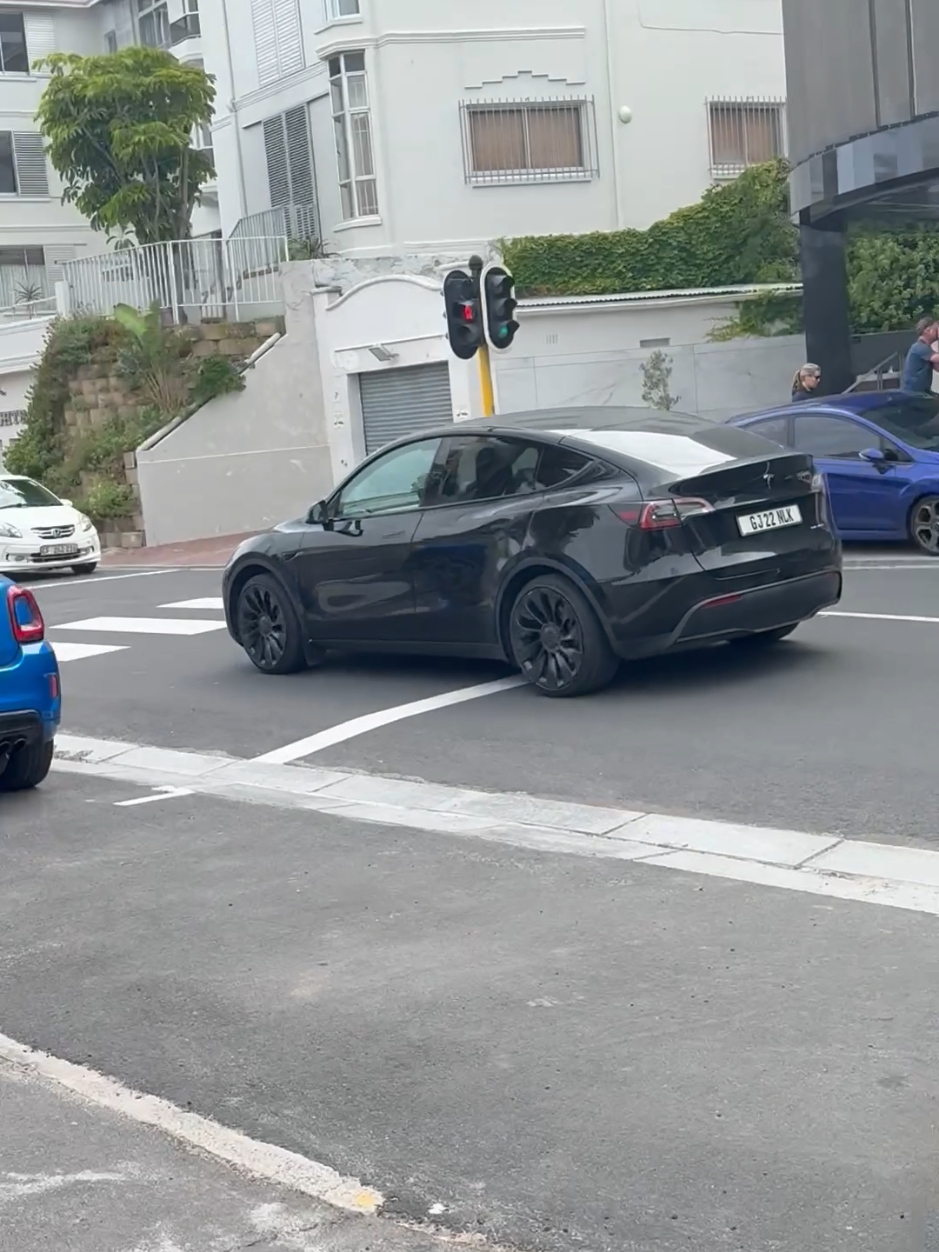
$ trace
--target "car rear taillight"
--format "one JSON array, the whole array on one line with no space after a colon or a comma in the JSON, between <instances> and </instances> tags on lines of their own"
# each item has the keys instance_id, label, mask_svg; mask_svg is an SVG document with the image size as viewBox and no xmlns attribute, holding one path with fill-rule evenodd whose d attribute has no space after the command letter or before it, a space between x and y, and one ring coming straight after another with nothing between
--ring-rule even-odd
<instances>
[{"instance_id":1,"label":"car rear taillight","mask_svg":"<svg viewBox=\"0 0 939 1252\"><path fill-rule=\"evenodd\" d=\"M32 592L25 588L14 585L8 589L6 599L13 635L17 643L22 644L41 642L44 638L45 628L41 612Z\"/></svg>"},{"instance_id":2,"label":"car rear taillight","mask_svg":"<svg viewBox=\"0 0 939 1252\"><path fill-rule=\"evenodd\" d=\"M630 508L615 508L615 513L623 521L646 531L655 531L679 527L685 520L714 511L713 506L703 499L690 497L677 497L668 499L656 500Z\"/></svg>"}]
</instances>

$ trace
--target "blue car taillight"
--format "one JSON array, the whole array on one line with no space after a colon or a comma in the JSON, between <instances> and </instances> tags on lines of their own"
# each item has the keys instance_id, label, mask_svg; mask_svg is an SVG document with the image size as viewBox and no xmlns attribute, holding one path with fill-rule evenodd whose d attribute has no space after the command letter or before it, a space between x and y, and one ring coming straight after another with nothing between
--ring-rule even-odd
<instances>
[{"instance_id":1,"label":"blue car taillight","mask_svg":"<svg viewBox=\"0 0 939 1252\"><path fill-rule=\"evenodd\" d=\"M25 588L14 585L8 589L6 597L8 611L14 638L19 645L43 641L45 632L44 623L41 612L32 592Z\"/></svg>"}]
</instances>

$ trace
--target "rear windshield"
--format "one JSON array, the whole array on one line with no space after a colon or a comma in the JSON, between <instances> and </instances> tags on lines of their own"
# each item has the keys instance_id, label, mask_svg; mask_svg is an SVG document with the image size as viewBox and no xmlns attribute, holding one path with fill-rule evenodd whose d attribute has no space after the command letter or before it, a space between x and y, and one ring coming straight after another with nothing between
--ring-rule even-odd
<instances>
[{"instance_id":1,"label":"rear windshield","mask_svg":"<svg viewBox=\"0 0 939 1252\"><path fill-rule=\"evenodd\" d=\"M894 437L916 448L926 450L939 450L939 397L923 396L919 397L893 397L881 407L869 409L863 415Z\"/></svg>"},{"instance_id":2,"label":"rear windshield","mask_svg":"<svg viewBox=\"0 0 939 1252\"><path fill-rule=\"evenodd\" d=\"M658 468L665 474L677 477L690 477L727 462L761 455L771 445L762 437L736 428L720 427L713 431L702 432L696 436L649 431L623 430L576 431L576 439L643 462ZM719 442L723 447L707 446Z\"/></svg>"},{"instance_id":3,"label":"rear windshield","mask_svg":"<svg viewBox=\"0 0 939 1252\"><path fill-rule=\"evenodd\" d=\"M8 479L0 478L0 510L30 507L39 507L58 506L61 502L46 489L32 480L24 478Z\"/></svg>"}]
</instances>

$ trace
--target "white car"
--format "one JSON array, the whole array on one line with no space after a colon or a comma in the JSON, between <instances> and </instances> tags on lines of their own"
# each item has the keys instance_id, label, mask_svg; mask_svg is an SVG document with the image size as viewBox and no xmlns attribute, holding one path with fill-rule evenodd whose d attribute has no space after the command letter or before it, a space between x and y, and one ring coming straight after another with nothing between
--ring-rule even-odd
<instances>
[{"instance_id":1,"label":"white car","mask_svg":"<svg viewBox=\"0 0 939 1252\"><path fill-rule=\"evenodd\" d=\"M58 498L40 484L27 477L0 473L0 573L16 576L31 570L57 570L71 568L77 573L88 574L94 571L101 557L99 536L91 520L72 506L70 501Z\"/></svg>"}]
</instances>

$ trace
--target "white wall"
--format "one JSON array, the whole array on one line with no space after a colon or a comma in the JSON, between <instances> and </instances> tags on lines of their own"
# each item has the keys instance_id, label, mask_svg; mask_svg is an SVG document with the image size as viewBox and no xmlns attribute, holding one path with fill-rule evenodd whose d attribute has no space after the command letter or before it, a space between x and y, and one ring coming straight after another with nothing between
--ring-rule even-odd
<instances>
[{"instance_id":1,"label":"white wall","mask_svg":"<svg viewBox=\"0 0 939 1252\"><path fill-rule=\"evenodd\" d=\"M467 254L489 239L528 233L558 233L646 226L680 206L697 200L710 183L707 99L783 99L785 81L780 0L512 0L477 0L471 8L438 0L363 0L363 16L326 24L322 0L301 2L304 65L270 85L259 82L250 0L228 0L227 38L221 0L201 0L206 68L218 76L219 98L215 142L228 150L218 159L221 214L226 232L242 214L269 207L265 156L246 130L298 103L312 103L314 154L325 235L343 252L359 256L450 247ZM595 101L598 175L581 182L467 186L463 162L459 104L498 99L554 99L585 96ZM340 222L335 151L326 92L325 62L340 51L365 49L382 220L363 225ZM241 178L235 153L239 134L244 150ZM623 105L633 112L629 126L618 120Z\"/></svg>"}]
</instances>

